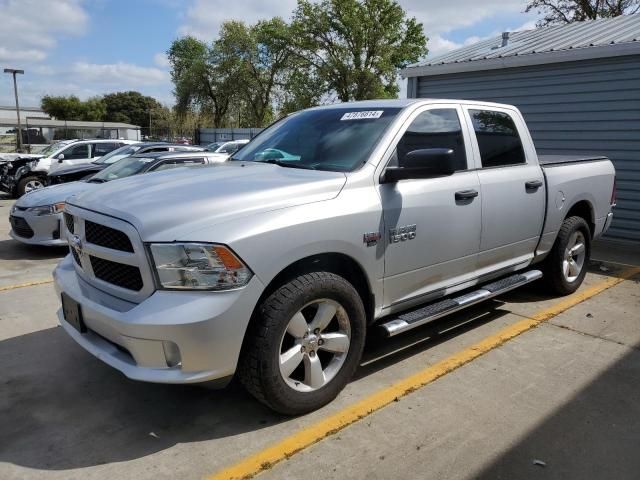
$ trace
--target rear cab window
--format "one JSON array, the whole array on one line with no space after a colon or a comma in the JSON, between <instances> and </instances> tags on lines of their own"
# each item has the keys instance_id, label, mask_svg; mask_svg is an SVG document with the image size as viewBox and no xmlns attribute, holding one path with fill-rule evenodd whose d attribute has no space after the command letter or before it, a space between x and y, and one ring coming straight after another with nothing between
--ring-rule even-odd
<instances>
[{"instance_id":1,"label":"rear cab window","mask_svg":"<svg viewBox=\"0 0 640 480\"><path fill-rule=\"evenodd\" d=\"M521 138L513 118L508 113L486 109L468 109L478 145L482 168L491 168L526 164L526 158Z\"/></svg>"}]
</instances>

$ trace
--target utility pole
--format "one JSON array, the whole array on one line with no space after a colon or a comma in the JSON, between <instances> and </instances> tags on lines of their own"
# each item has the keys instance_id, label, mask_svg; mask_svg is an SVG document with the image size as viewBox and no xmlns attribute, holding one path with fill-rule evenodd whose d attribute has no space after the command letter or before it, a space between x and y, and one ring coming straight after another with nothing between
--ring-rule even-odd
<instances>
[{"instance_id":1,"label":"utility pole","mask_svg":"<svg viewBox=\"0 0 640 480\"><path fill-rule=\"evenodd\" d=\"M11 73L13 77L14 91L16 107L17 115L18 128L17 137L17 151L22 153L22 142L20 110L19 105L17 85L16 74L24 74L24 70L17 69L13 69L5 68L3 73Z\"/></svg>"}]
</instances>

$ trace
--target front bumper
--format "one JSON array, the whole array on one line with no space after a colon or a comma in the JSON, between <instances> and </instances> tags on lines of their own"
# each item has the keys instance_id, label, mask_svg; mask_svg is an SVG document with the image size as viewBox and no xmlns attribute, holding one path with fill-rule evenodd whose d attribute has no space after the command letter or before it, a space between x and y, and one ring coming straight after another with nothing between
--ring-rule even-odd
<instances>
[{"instance_id":1,"label":"front bumper","mask_svg":"<svg viewBox=\"0 0 640 480\"><path fill-rule=\"evenodd\" d=\"M264 287L255 275L244 288L223 292L158 290L139 304L131 303L105 293L80 279L76 273L71 256L67 256L56 268L53 275L58 296L63 292L81 305L82 317L89 331L81 334L63 318L62 309L57 312L60 324L73 339L90 353L134 380L161 383L195 383L230 378L235 372L245 332L254 308ZM175 342L180 352L181 364L169 368L162 341Z\"/></svg>"},{"instance_id":2,"label":"front bumper","mask_svg":"<svg viewBox=\"0 0 640 480\"><path fill-rule=\"evenodd\" d=\"M62 246L67 245L66 239L62 238L61 231L62 213L47 215L37 216L24 211L16 210L11 213L12 216L21 218L25 220L33 232L32 237L25 237L20 235L12 229L9 235L16 240L26 244L46 246Z\"/></svg>"}]
</instances>

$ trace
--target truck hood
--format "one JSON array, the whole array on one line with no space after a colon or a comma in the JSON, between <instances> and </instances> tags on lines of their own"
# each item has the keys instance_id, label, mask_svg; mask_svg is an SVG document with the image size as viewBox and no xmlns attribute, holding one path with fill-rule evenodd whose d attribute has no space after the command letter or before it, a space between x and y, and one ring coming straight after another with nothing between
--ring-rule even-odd
<instances>
[{"instance_id":1,"label":"truck hood","mask_svg":"<svg viewBox=\"0 0 640 480\"><path fill-rule=\"evenodd\" d=\"M65 201L69 197L75 194L94 188L101 184L92 184L84 182L72 182L70 183L55 185L32 191L20 197L16 202L16 206L25 208L37 206L49 205Z\"/></svg>"},{"instance_id":2,"label":"truck hood","mask_svg":"<svg viewBox=\"0 0 640 480\"><path fill-rule=\"evenodd\" d=\"M226 221L257 213L336 198L346 181L345 173L287 168L265 163L232 161L200 169L179 169L131 177L114 181L70 199L69 203L87 209L122 219L134 225L144 241L202 240L188 237L190 233Z\"/></svg>"}]
</instances>

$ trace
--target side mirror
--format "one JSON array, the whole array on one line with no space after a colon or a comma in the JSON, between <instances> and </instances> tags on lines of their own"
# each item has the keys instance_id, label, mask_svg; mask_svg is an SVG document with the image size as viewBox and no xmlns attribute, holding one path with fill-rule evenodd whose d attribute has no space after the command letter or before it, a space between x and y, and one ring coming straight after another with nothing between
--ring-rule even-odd
<instances>
[{"instance_id":1,"label":"side mirror","mask_svg":"<svg viewBox=\"0 0 640 480\"><path fill-rule=\"evenodd\" d=\"M407 179L413 179L428 178L453 174L456 170L455 163L454 150L447 148L431 148L414 150L405 155L398 167L387 167L380 182L383 183L394 183L400 180Z\"/></svg>"},{"instance_id":2,"label":"side mirror","mask_svg":"<svg viewBox=\"0 0 640 480\"><path fill-rule=\"evenodd\" d=\"M65 157L63 153L59 154L56 158L58 159L58 163L62 163L62 161L63 161Z\"/></svg>"}]
</instances>

